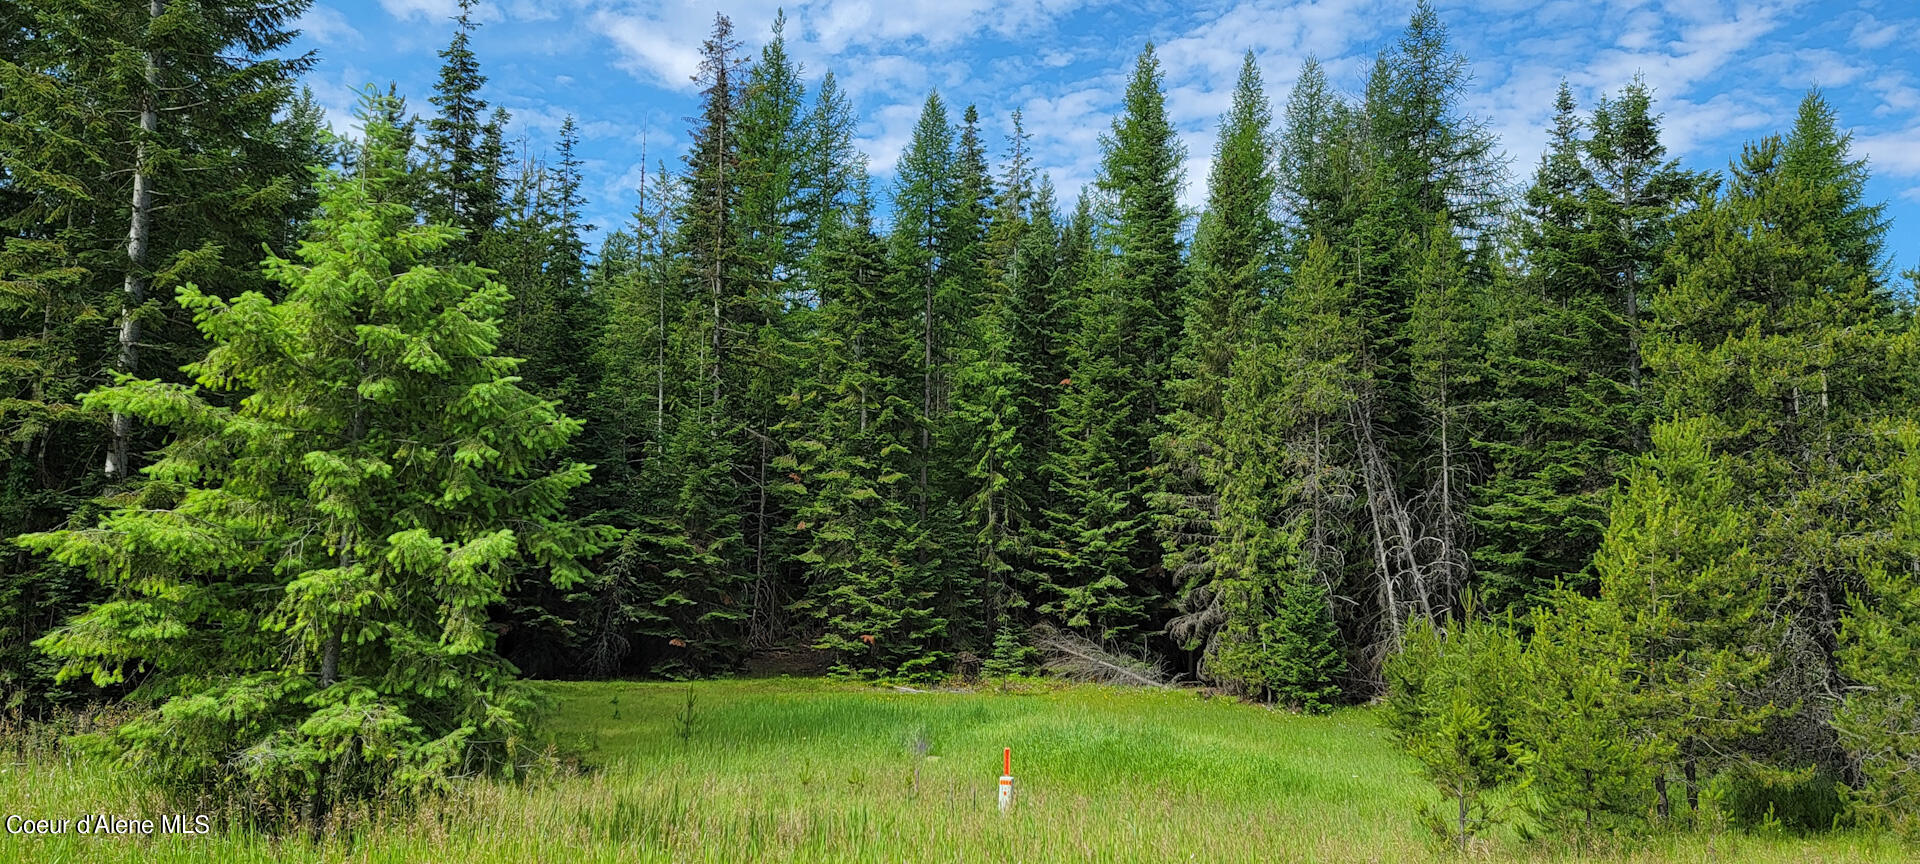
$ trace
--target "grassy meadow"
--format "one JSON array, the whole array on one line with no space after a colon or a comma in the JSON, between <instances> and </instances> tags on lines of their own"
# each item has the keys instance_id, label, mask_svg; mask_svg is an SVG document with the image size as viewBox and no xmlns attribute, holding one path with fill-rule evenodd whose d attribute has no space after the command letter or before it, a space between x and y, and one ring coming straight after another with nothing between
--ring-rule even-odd
<instances>
[{"instance_id":1,"label":"grassy meadow","mask_svg":"<svg viewBox=\"0 0 1920 864\"><path fill-rule=\"evenodd\" d=\"M205 836L12 836L0 832L0 862L412 862L581 864L682 861L745 862L1249 861L1386 862L1459 859L1420 827L1414 812L1433 795L1363 708L1312 718L1180 692L1036 685L1023 692L910 692L817 680L763 679L674 684L604 682L544 684L558 699L553 725L563 745L584 755L587 770L523 784L479 783L405 815L349 814L317 842L222 829ZM1494 835L1468 853L1471 859L1500 861L1855 862L1911 860L1915 849L1855 832L1810 837L1729 831L1656 837L1624 847L1577 851L1526 843L1509 833ZM136 777L65 756L8 756L0 768L0 813L65 819L87 813L158 816L169 805ZM1018 800L1011 815L998 814L995 801L1002 746L1013 747Z\"/></svg>"}]
</instances>

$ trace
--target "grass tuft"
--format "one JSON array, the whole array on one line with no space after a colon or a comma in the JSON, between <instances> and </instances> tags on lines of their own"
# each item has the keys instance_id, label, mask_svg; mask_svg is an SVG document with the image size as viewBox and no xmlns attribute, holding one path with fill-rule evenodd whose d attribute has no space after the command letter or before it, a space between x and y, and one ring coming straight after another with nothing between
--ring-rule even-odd
<instances>
[{"instance_id":1,"label":"grass tuft","mask_svg":"<svg viewBox=\"0 0 1920 864\"><path fill-rule=\"evenodd\" d=\"M1364 709L1310 717L1176 691L1034 686L1011 692L908 692L833 681L781 679L670 684L604 682L543 684L558 700L555 733L593 768L512 784L477 781L411 812L387 812L375 804L343 811L317 842L227 827L207 836L103 837L0 837L0 861L172 864L176 862L565 862L775 862L1170 861L1379 862L1460 860L1425 836L1414 816L1430 794ZM1870 862L1911 860L1911 850L1890 839L1850 832L1803 837L1734 832L1610 839L1569 849L1497 834L1468 853L1477 861ZM168 802L136 777L35 746L0 763L0 811L53 819L91 813L158 815ZM1004 817L995 806L1002 748L1013 747L1018 805Z\"/></svg>"}]
</instances>

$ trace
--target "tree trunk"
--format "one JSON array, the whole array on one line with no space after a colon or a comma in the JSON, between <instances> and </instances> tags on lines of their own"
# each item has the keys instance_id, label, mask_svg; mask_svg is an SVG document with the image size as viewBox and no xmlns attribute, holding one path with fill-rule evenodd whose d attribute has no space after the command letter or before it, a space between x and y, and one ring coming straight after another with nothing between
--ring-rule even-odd
<instances>
[{"instance_id":1,"label":"tree trunk","mask_svg":"<svg viewBox=\"0 0 1920 864\"><path fill-rule=\"evenodd\" d=\"M1689 754L1685 759L1683 767L1686 789L1686 794L1690 815L1697 817L1699 806L1699 788L1697 772L1698 760L1697 755Z\"/></svg>"},{"instance_id":2,"label":"tree trunk","mask_svg":"<svg viewBox=\"0 0 1920 864\"><path fill-rule=\"evenodd\" d=\"M923 414L921 419L920 440L921 447L918 484L919 514L924 521L928 513L929 495L929 483L928 464L931 458L930 430L933 419L933 394L935 321L934 316L934 302L935 282L930 263L926 282L924 286L923 331Z\"/></svg>"},{"instance_id":3,"label":"tree trunk","mask_svg":"<svg viewBox=\"0 0 1920 864\"><path fill-rule=\"evenodd\" d=\"M323 691L338 681L338 672L343 640L344 622L338 622L330 629L323 646L318 682L318 688Z\"/></svg>"},{"instance_id":4,"label":"tree trunk","mask_svg":"<svg viewBox=\"0 0 1920 864\"><path fill-rule=\"evenodd\" d=\"M130 222L127 246L127 266L123 284L123 304L119 329L118 369L127 374L138 374L138 349L141 331L138 313L146 298L148 283L146 271L151 230L152 198L152 178L148 172L150 138L157 133L157 101L159 88L158 52L150 47L144 54L146 91L142 96L139 119L140 135L136 138ZM130 473L130 452L133 422L127 414L117 411L111 416L111 439L104 471L110 482L124 481ZM149 20L158 19L166 9L165 0L149 0Z\"/></svg>"},{"instance_id":5,"label":"tree trunk","mask_svg":"<svg viewBox=\"0 0 1920 864\"><path fill-rule=\"evenodd\" d=\"M756 435L760 446L756 480L757 494L755 515L753 608L749 612L749 646L755 649L771 648L776 629L774 616L777 610L773 580L766 569L766 549L768 534L768 485L767 470L770 461L769 440L764 436Z\"/></svg>"},{"instance_id":6,"label":"tree trunk","mask_svg":"<svg viewBox=\"0 0 1920 864\"><path fill-rule=\"evenodd\" d=\"M1463 790L1457 794L1458 804L1458 834L1457 838L1458 850L1463 855L1467 850L1469 810L1469 795Z\"/></svg>"},{"instance_id":7,"label":"tree trunk","mask_svg":"<svg viewBox=\"0 0 1920 864\"><path fill-rule=\"evenodd\" d=\"M344 621L335 623L328 633L323 646L317 689L323 691L331 687L337 680L343 637ZM306 819L310 833L316 839L320 838L325 810L324 791L326 785L323 781L316 784L307 802ZM330 773L331 759L322 769L323 774Z\"/></svg>"},{"instance_id":8,"label":"tree trunk","mask_svg":"<svg viewBox=\"0 0 1920 864\"><path fill-rule=\"evenodd\" d=\"M1585 827L1591 830L1594 820L1594 804L1595 796L1593 792L1594 783L1593 772L1586 769L1583 773L1587 793L1584 797L1583 806Z\"/></svg>"},{"instance_id":9,"label":"tree trunk","mask_svg":"<svg viewBox=\"0 0 1920 864\"><path fill-rule=\"evenodd\" d=\"M1670 804L1667 778L1663 770L1654 779L1655 788L1657 796L1657 814L1663 820L1670 817Z\"/></svg>"}]
</instances>

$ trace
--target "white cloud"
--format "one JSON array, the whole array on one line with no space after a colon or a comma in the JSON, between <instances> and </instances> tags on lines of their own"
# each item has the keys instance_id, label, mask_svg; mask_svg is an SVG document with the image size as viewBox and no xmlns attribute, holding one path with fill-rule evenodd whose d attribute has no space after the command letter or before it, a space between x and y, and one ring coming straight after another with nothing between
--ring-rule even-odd
<instances>
[{"instance_id":1,"label":"white cloud","mask_svg":"<svg viewBox=\"0 0 1920 864\"><path fill-rule=\"evenodd\" d=\"M1850 84L1868 71L1866 67L1849 61L1847 56L1828 49L1801 49L1789 55L1774 55L1786 58L1787 72L1782 76L1781 83L1784 88L1797 89L1813 86L1827 87L1840 87Z\"/></svg>"},{"instance_id":2,"label":"white cloud","mask_svg":"<svg viewBox=\"0 0 1920 864\"><path fill-rule=\"evenodd\" d=\"M1656 105L1665 115L1661 138L1671 154L1684 154L1698 152L1704 142L1721 138L1731 133L1749 132L1779 126L1787 115L1731 93L1720 93L1703 102L1697 103L1685 98L1664 99ZM1719 161L1730 158L1734 152L1714 154ZM1708 167L1719 168L1720 163Z\"/></svg>"},{"instance_id":3,"label":"white cloud","mask_svg":"<svg viewBox=\"0 0 1920 864\"><path fill-rule=\"evenodd\" d=\"M440 21L457 16L459 12L458 0L380 0L381 7L394 17L401 20L406 20L417 17L429 21Z\"/></svg>"},{"instance_id":4,"label":"white cloud","mask_svg":"<svg viewBox=\"0 0 1920 864\"><path fill-rule=\"evenodd\" d=\"M1853 28L1849 37L1850 46L1858 50L1870 51L1889 46L1900 34L1901 28L1898 24L1881 22L1871 15L1865 15Z\"/></svg>"},{"instance_id":5,"label":"white cloud","mask_svg":"<svg viewBox=\"0 0 1920 864\"><path fill-rule=\"evenodd\" d=\"M869 113L861 133L856 139L856 146L870 159L869 166L876 174L891 175L898 160L911 138L924 104L922 98L885 105Z\"/></svg>"},{"instance_id":6,"label":"white cloud","mask_svg":"<svg viewBox=\"0 0 1920 864\"><path fill-rule=\"evenodd\" d=\"M621 67L668 89L690 92L694 89L692 77L697 70L699 59L698 42L676 37L665 29L643 18L600 12L593 15L593 29L611 39L624 56Z\"/></svg>"},{"instance_id":7,"label":"white cloud","mask_svg":"<svg viewBox=\"0 0 1920 864\"><path fill-rule=\"evenodd\" d=\"M815 71L828 64L851 84L863 76L868 53L892 52L911 44L937 53L958 47L984 31L1006 36L1028 36L1087 0L816 0L796 3L779 0L740 0L726 7L737 37L754 46L764 37L778 9L784 8L788 16L786 34L790 53ZM592 30L610 39L625 58L621 66L644 80L685 92L692 90L688 80L697 67L699 47L713 28L713 8L693 3L648 3L620 0L591 15ZM444 0L382 0L386 2L426 3Z\"/></svg>"},{"instance_id":8,"label":"white cloud","mask_svg":"<svg viewBox=\"0 0 1920 864\"><path fill-rule=\"evenodd\" d=\"M331 6L315 5L309 8L295 26L308 37L323 45L359 45L363 40L362 34L350 24L346 16Z\"/></svg>"},{"instance_id":9,"label":"white cloud","mask_svg":"<svg viewBox=\"0 0 1920 864\"><path fill-rule=\"evenodd\" d=\"M1910 113L1920 110L1920 89L1913 86L1909 75L1901 71L1890 71L1867 82L1866 87L1880 96L1880 104L1875 107L1875 115L1900 114Z\"/></svg>"},{"instance_id":10,"label":"white cloud","mask_svg":"<svg viewBox=\"0 0 1920 864\"><path fill-rule=\"evenodd\" d=\"M1875 174L1888 174L1907 178L1920 177L1920 124L1908 129L1855 137L1852 142L1853 153L1868 159L1870 168Z\"/></svg>"},{"instance_id":11,"label":"white cloud","mask_svg":"<svg viewBox=\"0 0 1920 864\"><path fill-rule=\"evenodd\" d=\"M1609 91L1628 84L1635 74L1643 74L1650 84L1670 92L1683 92L1721 71L1743 51L1751 47L1779 26L1778 9L1771 4L1736 5L1728 14L1678 28L1673 38L1655 48L1657 38L1634 30L1637 48L1622 40L1619 48L1601 50L1586 70L1585 83ZM1678 3L1681 9L1697 14L1699 8ZM1662 34L1667 28L1664 22L1657 27Z\"/></svg>"}]
</instances>

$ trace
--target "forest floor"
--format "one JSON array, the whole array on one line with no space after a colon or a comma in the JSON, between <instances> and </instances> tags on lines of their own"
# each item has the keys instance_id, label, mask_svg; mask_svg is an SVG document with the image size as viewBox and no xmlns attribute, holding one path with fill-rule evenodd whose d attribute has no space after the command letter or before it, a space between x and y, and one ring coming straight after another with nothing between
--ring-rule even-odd
<instances>
[{"instance_id":1,"label":"forest floor","mask_svg":"<svg viewBox=\"0 0 1920 864\"><path fill-rule=\"evenodd\" d=\"M403 817L355 816L320 841L272 838L218 827L206 836L0 836L0 862L450 862L454 864L709 861L907 862L1120 861L1442 862L1460 860L1421 826L1415 813L1436 796L1364 708L1306 717L1184 691L1152 691L1032 684L1014 691L922 692L807 679L778 678L677 684L608 682L543 684L559 701L553 725L563 746L581 754L587 770L524 783L479 782ZM1732 830L1713 836L1677 833L1583 853L1498 835L1469 850L1472 861L1853 862L1912 860L1916 850L1887 839L1848 832L1807 838ZM168 811L163 798L139 779L81 759L10 756L0 762L0 819L10 813L57 820L93 813L154 817ZM1013 748L1017 803L1004 817L995 806L1003 747Z\"/></svg>"}]
</instances>

